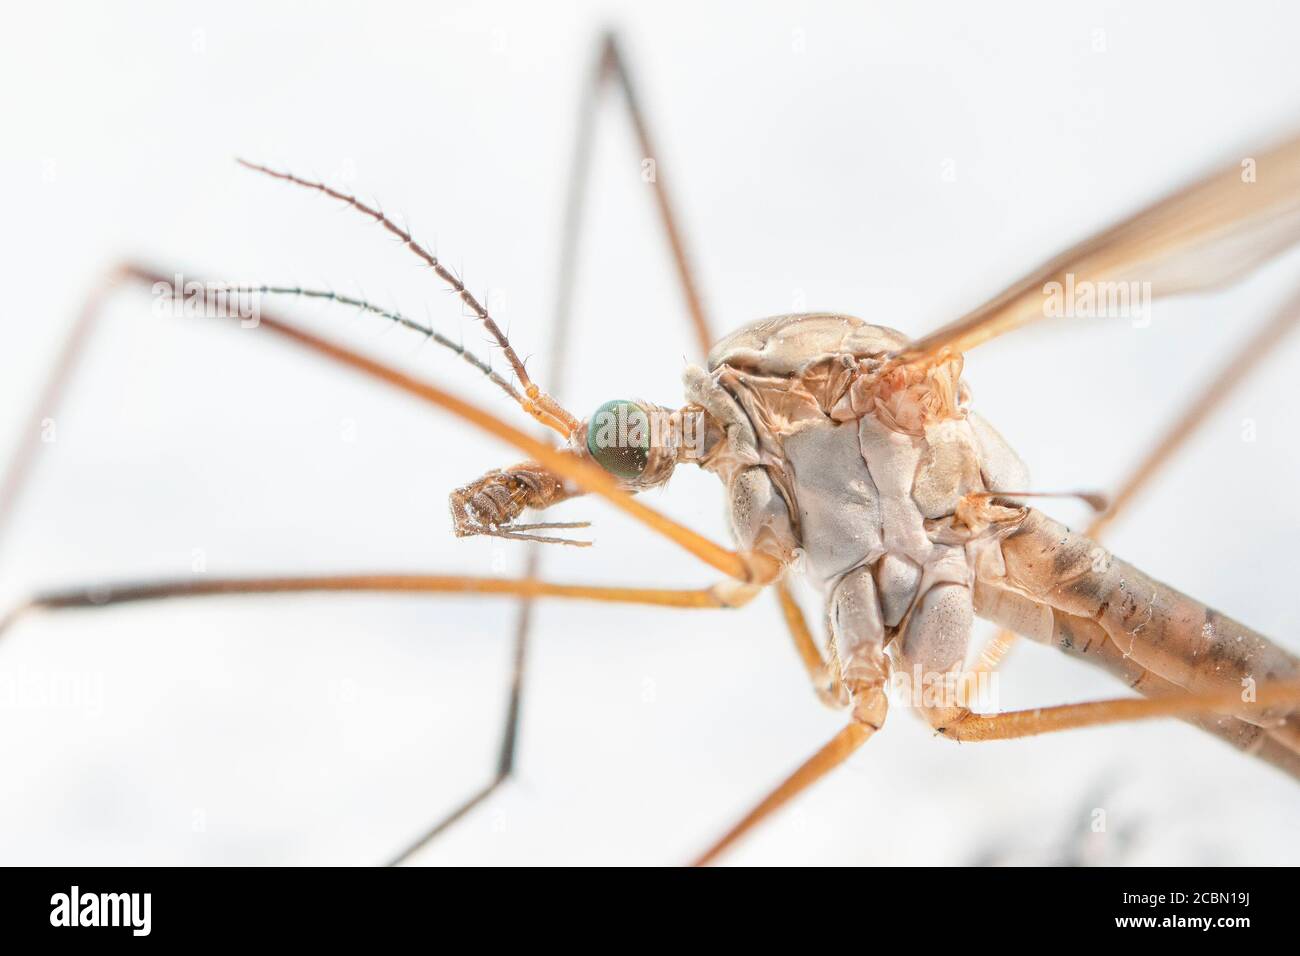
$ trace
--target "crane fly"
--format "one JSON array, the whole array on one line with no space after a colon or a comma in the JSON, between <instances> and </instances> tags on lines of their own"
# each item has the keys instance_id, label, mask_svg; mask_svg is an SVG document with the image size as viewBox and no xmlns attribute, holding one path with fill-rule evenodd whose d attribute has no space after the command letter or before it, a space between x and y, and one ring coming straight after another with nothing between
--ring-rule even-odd
<instances>
[{"instance_id":1,"label":"crane fly","mask_svg":"<svg viewBox=\"0 0 1300 956\"><path fill-rule=\"evenodd\" d=\"M1300 319L1300 298L1293 299L1220 373L1111 499L1074 491L1101 512L1085 533L1073 532L1035 507L1025 464L975 408L962 374L964 352L1032 323L1096 300L1125 304L1227 286L1300 241L1300 138L1220 169L1060 254L958 320L916 340L844 313L804 313L759 319L719 338L706 315L669 194L657 178L652 189L700 356L683 374L685 403L663 405L624 394L582 418L560 403L574 256L596 108L604 88L619 92L643 157L656 155L631 76L614 36L605 36L584 93L560 258L561 294L547 375L535 380L492 315L453 272L384 212L322 182L241 159L247 170L324 194L383 227L455 294L504 359L510 375L421 323L361 298L315 289L266 285L221 288L257 298L316 298L355 308L423 334L472 364L523 413L515 425L432 383L343 347L283 318L260 312L261 331L429 404L509 445L524 459L450 490L452 532L525 542L529 557L519 578L376 574L177 580L64 588L35 595L0 620L0 633L31 613L165 599L296 592L466 593L520 598L512 687L497 772L492 779L389 862L403 862L487 799L513 772L531 601L546 598L692 609L735 609L771 589L818 699L847 715L846 726L697 858L706 864L861 747L884 726L893 687L924 688L914 706L940 736L959 741L1006 739L1132 720L1177 716L1300 779L1300 661L1278 644L1124 562L1099 543L1103 530L1218 403ZM585 522L531 520L537 512L584 495L600 497L713 569L718 581L695 589L555 583L540 574L542 544L586 548ZM1016 634L1043 643L1110 672L1144 695L1020 711L981 713L973 706L972 682L997 667ZM667 485L678 466L700 467L721 479L734 541L720 544L645 504L638 493ZM58 402L108 290L130 283L176 299L184 295L167 270L127 262L89 300L34 408L32 433ZM818 642L788 584L793 574L806 576L822 594L829 633ZM24 439L0 486L0 521L13 507L31 464L30 442ZM970 643L976 616L1005 629L978 654Z\"/></svg>"}]
</instances>

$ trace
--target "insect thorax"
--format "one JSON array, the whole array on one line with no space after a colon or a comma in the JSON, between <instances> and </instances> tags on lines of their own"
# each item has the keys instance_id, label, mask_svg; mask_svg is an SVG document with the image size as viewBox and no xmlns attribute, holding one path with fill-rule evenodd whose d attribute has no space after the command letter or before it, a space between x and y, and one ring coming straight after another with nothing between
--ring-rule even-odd
<instances>
[{"instance_id":1,"label":"insect thorax","mask_svg":"<svg viewBox=\"0 0 1300 956\"><path fill-rule=\"evenodd\" d=\"M901 333L841 314L779 316L749 324L721 340L709 355L709 370L689 369L686 378L689 395L726 423L728 439L707 464L727 482L733 528L741 546L782 552L786 560L801 555L812 580L826 589L855 567L876 567L885 618L900 617L915 595L941 581L969 584L972 576L964 546L971 532L955 517L960 501L973 492L1026 489L1025 467L992 427L969 410L970 394L962 382L960 355L924 368L887 369L886 356L908 343Z\"/></svg>"}]
</instances>

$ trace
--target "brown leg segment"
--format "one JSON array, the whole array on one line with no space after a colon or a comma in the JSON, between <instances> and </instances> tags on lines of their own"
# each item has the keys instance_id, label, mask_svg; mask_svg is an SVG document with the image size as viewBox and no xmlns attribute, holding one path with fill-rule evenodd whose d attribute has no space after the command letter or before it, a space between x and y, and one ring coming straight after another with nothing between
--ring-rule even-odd
<instances>
[{"instance_id":1,"label":"brown leg segment","mask_svg":"<svg viewBox=\"0 0 1300 956\"><path fill-rule=\"evenodd\" d=\"M1054 612L1052 644L1067 654L1104 669L1147 697L1175 696L1186 692L1182 688L1143 667L1120 650L1101 626L1094 621ZM1300 747L1274 735L1282 728L1267 729L1228 714L1194 713L1181 718L1218 737L1245 754L1257 757L1300 780Z\"/></svg>"},{"instance_id":2,"label":"brown leg segment","mask_svg":"<svg viewBox=\"0 0 1300 956\"><path fill-rule=\"evenodd\" d=\"M960 742L1008 739L1121 722L1174 716L1181 717L1204 714L1208 711L1240 711L1244 705L1240 691L1193 694L1179 693L1153 699L1124 698L986 715L966 711L963 718L937 732ZM733 828L695 861L695 866L708 865L745 834L848 759L874 732L873 728L856 723L847 726L769 794ZM1264 714L1264 709L1300 705L1300 682L1286 682L1261 686L1249 708ZM1298 764L1293 754L1278 750L1275 742L1267 742L1266 759L1293 773Z\"/></svg>"},{"instance_id":3,"label":"brown leg segment","mask_svg":"<svg viewBox=\"0 0 1300 956\"><path fill-rule=\"evenodd\" d=\"M693 589L647 588L562 584L530 578L501 578L408 574L357 574L349 575L248 578L204 578L68 588L37 595L0 618L0 636L23 616L38 610L51 611L100 608L113 605L184 598L263 594L341 593L446 594L561 598L609 603L697 609L739 607L758 592L725 586Z\"/></svg>"},{"instance_id":4,"label":"brown leg segment","mask_svg":"<svg viewBox=\"0 0 1300 956\"><path fill-rule=\"evenodd\" d=\"M774 587L786 624L796 649L815 691L822 702L833 709L841 709L849 705L849 696L843 681L838 657L833 646L827 660L820 650L797 601L783 577Z\"/></svg>"},{"instance_id":5,"label":"brown leg segment","mask_svg":"<svg viewBox=\"0 0 1300 956\"><path fill-rule=\"evenodd\" d=\"M1254 711L1264 716L1267 708L1293 708L1300 704L1300 682L1290 681L1256 687L1254 700L1247 702L1239 690L1172 695L1155 698L1121 698L985 715L968 712L950 726L938 729L944 736L961 741L980 741L1009 739L1108 724L1161 717L1185 716L1207 712L1227 712L1237 714Z\"/></svg>"},{"instance_id":6,"label":"brown leg segment","mask_svg":"<svg viewBox=\"0 0 1300 956\"><path fill-rule=\"evenodd\" d=\"M106 299L115 291L115 287L127 276L127 267L119 267L108 274L83 304L75 323L68 333L43 387L28 416L26 425L20 430L16 445L0 483L0 541L2 541L6 525L31 469L38 447L34 438L39 433L44 419L53 416L80 361Z\"/></svg>"},{"instance_id":7,"label":"brown leg segment","mask_svg":"<svg viewBox=\"0 0 1300 956\"><path fill-rule=\"evenodd\" d=\"M709 864L747 833L798 795L847 760L875 731L869 727L855 722L849 724L772 791L738 823L693 862L692 866L704 866Z\"/></svg>"},{"instance_id":8,"label":"brown leg segment","mask_svg":"<svg viewBox=\"0 0 1300 956\"><path fill-rule=\"evenodd\" d=\"M605 68L605 54L603 46L592 79L585 84L581 95L559 247L556 291L553 306L548 378L559 394L564 394L565 365L572 324L572 305L595 119ZM526 596L519 603L514 636L511 676L507 696L505 719L496 770L489 781L443 818L436 821L385 865L392 866L403 864L483 803L505 784L514 772L521 721L523 692L533 615L533 600ZM540 573L542 558L541 548L535 543L528 545L524 577L535 578Z\"/></svg>"},{"instance_id":9,"label":"brown leg segment","mask_svg":"<svg viewBox=\"0 0 1300 956\"><path fill-rule=\"evenodd\" d=\"M657 209L673 258L675 269L701 354L706 356L713 343L713 333L704 309L679 225L660 169L657 164L652 186ZM655 160L657 156L629 69L619 47L617 37L611 33L603 37L600 74L602 78L612 76L620 88L643 158Z\"/></svg>"}]
</instances>

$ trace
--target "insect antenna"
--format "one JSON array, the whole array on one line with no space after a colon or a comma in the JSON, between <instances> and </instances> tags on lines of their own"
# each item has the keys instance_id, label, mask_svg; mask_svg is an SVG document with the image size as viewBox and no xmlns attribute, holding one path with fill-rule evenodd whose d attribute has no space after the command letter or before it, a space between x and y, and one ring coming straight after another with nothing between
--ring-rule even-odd
<instances>
[{"instance_id":1,"label":"insect antenna","mask_svg":"<svg viewBox=\"0 0 1300 956\"><path fill-rule=\"evenodd\" d=\"M490 363L471 352L462 343L458 343L441 334L430 325L423 324L395 310L387 309L362 298L327 290L283 286L261 285L230 286L228 290L240 294L291 296L332 302L357 309L361 313L368 313L388 320L396 325L413 331L449 350L480 372L515 402L523 406L526 400L514 387L491 368Z\"/></svg>"},{"instance_id":2,"label":"insect antenna","mask_svg":"<svg viewBox=\"0 0 1300 956\"><path fill-rule=\"evenodd\" d=\"M464 304L489 333L510 364L524 393L520 404L528 414L567 438L578 428L579 421L533 382L504 333L488 311L467 288L461 279L423 246L415 241L408 230L401 226L375 206L368 205L353 195L342 192L323 183L302 178L285 171L280 171L242 159L236 161L247 169L322 193L344 203L377 222L430 268Z\"/></svg>"}]
</instances>

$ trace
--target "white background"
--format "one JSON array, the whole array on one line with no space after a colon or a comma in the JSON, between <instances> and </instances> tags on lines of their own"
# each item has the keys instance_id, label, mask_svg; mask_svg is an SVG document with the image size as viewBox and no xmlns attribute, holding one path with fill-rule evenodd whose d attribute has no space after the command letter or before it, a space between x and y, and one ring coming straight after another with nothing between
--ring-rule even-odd
<instances>
[{"instance_id":1,"label":"white background","mask_svg":"<svg viewBox=\"0 0 1300 956\"><path fill-rule=\"evenodd\" d=\"M23 5L9 13L0 46L3 316L0 320L0 448L13 447L39 379L95 277L124 255L217 278L358 288L487 349L454 300L387 235L337 204L236 168L238 154L377 197L493 301L534 370L546 367L558 223L578 93L603 24L619 27L660 142L659 173L677 197L717 326L796 309L840 309L917 335L964 311L1058 249L1218 162L1237 162L1296 124L1300 84L1294 49L1300 15L1289 3L1011 4L710 4L678 5L364 4ZM489 778L502 721L513 605L497 600L309 596L196 601L29 618L0 643L0 861L16 863L378 863ZM156 317L145 292L115 297L0 552L3 603L41 586L189 574L198 555L210 574L383 570L517 573L523 547L450 536L446 493L517 455L452 420L249 330ZM842 724L814 700L769 598L740 612L712 614L548 603L538 608L517 780L422 856L426 863L683 863ZM881 736L728 859L744 863L1293 862L1300 839L1295 782L1178 723L1131 725L1000 744L953 746L898 706ZM1022 453L1040 489L1113 487L1167 420L1300 279L1294 254L1226 293L1159 304L1149 329L1120 320L1068 322L1025 331L970 354L966 371L979 407ZM1112 534L1117 553L1296 648L1298 341L1291 341L1218 414ZM580 415L612 396L679 401L681 366L695 351L627 126L608 101L598 141L570 380L555 388ZM557 580L703 585L713 573L599 503L582 500L552 514L595 521L596 549L547 552L546 573ZM287 303L293 317L522 420L487 385L432 345L345 310ZM1023 646L1005 667L1002 707L1091 699L1124 691L1107 677L1041 647ZM651 503L715 536L724 535L717 481L685 470ZM1075 524L1085 516L1064 502L1048 509ZM1095 808L1106 811L1106 833L1088 833Z\"/></svg>"}]
</instances>

